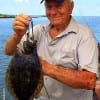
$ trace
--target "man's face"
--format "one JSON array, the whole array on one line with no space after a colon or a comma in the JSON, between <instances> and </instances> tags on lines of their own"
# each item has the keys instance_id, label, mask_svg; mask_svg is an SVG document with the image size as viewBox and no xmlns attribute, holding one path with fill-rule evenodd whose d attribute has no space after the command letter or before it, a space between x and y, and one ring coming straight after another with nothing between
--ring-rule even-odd
<instances>
[{"instance_id":1,"label":"man's face","mask_svg":"<svg viewBox=\"0 0 100 100\"><path fill-rule=\"evenodd\" d=\"M69 21L70 14L72 13L73 5L72 3L66 0L64 2L60 3L55 2L55 0L47 0L45 4L46 10L46 15L50 21L52 25L61 25L67 23L65 22L69 23L66 21Z\"/></svg>"}]
</instances>

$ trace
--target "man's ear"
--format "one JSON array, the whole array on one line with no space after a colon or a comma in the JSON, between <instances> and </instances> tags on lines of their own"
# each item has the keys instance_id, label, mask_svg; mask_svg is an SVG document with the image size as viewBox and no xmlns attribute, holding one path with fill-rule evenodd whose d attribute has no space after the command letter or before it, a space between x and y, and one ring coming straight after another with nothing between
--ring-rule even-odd
<instances>
[{"instance_id":1,"label":"man's ear","mask_svg":"<svg viewBox=\"0 0 100 100\"><path fill-rule=\"evenodd\" d=\"M74 2L72 1L69 6L71 7L69 7L70 9L69 10L71 15L74 7Z\"/></svg>"}]
</instances>

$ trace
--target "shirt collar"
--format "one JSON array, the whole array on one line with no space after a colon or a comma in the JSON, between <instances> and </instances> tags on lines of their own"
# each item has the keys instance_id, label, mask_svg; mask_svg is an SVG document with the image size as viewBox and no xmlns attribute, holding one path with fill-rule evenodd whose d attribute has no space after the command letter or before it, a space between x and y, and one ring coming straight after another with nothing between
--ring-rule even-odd
<instances>
[{"instance_id":1,"label":"shirt collar","mask_svg":"<svg viewBox=\"0 0 100 100\"><path fill-rule=\"evenodd\" d=\"M76 21L71 17L70 23L69 24L65 30L64 32L65 34L72 33L77 33L78 31L78 26Z\"/></svg>"},{"instance_id":2,"label":"shirt collar","mask_svg":"<svg viewBox=\"0 0 100 100\"><path fill-rule=\"evenodd\" d=\"M69 24L63 32L56 37L59 37L70 34L72 33L77 34L78 30L78 26L77 23L74 18L71 17L70 23ZM51 24L49 22L48 24L45 28L45 31L46 33L49 32L50 28L51 28Z\"/></svg>"}]
</instances>

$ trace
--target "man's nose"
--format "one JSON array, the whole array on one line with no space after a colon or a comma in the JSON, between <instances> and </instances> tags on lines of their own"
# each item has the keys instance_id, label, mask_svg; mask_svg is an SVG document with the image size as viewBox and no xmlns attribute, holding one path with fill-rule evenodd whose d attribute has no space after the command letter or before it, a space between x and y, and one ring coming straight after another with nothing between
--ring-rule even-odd
<instances>
[{"instance_id":1,"label":"man's nose","mask_svg":"<svg viewBox=\"0 0 100 100\"><path fill-rule=\"evenodd\" d=\"M57 13L57 8L56 7L52 7L50 10L51 14L53 14Z\"/></svg>"}]
</instances>

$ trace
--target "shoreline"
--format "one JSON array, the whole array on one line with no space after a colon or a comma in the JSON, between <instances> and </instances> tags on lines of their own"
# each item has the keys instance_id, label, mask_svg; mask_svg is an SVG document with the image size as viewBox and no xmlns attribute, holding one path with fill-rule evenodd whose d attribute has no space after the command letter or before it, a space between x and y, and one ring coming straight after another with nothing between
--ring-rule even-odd
<instances>
[{"instance_id":1,"label":"shoreline","mask_svg":"<svg viewBox=\"0 0 100 100\"><path fill-rule=\"evenodd\" d=\"M12 16L14 15L10 16L0 16L0 18L15 18L16 16L17 15ZM39 16L31 16L29 17L36 18L47 17L43 15Z\"/></svg>"}]
</instances>

